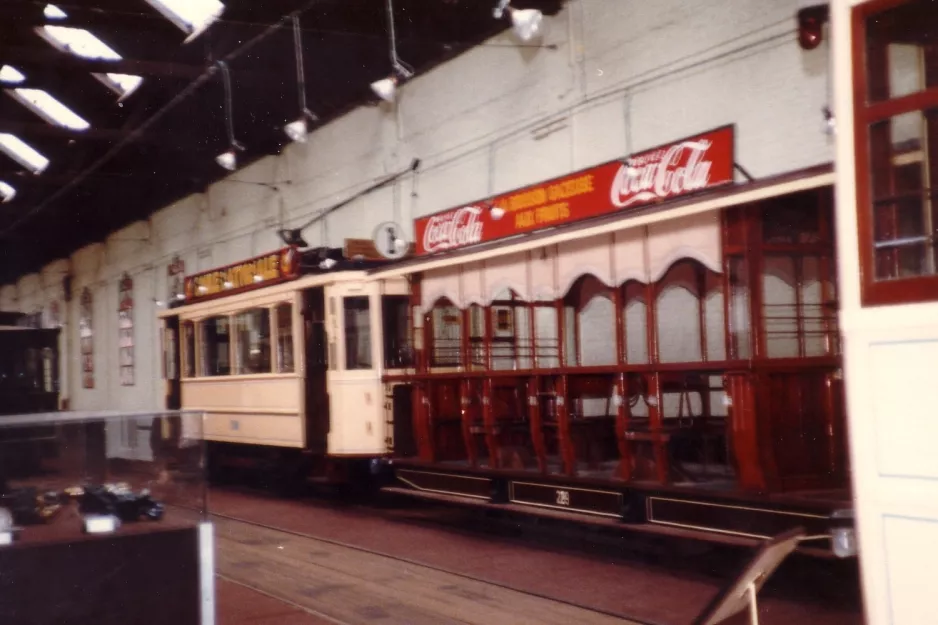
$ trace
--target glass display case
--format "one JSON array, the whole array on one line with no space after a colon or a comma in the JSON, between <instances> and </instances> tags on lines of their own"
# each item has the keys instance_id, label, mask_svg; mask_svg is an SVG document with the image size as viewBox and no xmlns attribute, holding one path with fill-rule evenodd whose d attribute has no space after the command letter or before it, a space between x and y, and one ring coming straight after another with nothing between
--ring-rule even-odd
<instances>
[{"instance_id":1,"label":"glass display case","mask_svg":"<svg viewBox=\"0 0 938 625\"><path fill-rule=\"evenodd\" d=\"M72 622L189 624L212 622L213 596L212 533L208 518L202 413L186 411L134 413L104 412L58 412L0 416L0 569L4 578L0 590L0 623L7 625ZM141 443L131 450L119 443L130 429L138 432Z\"/></svg>"}]
</instances>

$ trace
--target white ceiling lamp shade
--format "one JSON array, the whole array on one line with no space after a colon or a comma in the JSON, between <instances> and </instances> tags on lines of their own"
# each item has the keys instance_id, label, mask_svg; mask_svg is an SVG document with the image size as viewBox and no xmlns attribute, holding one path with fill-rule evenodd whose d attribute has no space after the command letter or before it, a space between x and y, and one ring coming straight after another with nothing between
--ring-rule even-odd
<instances>
[{"instance_id":1,"label":"white ceiling lamp shade","mask_svg":"<svg viewBox=\"0 0 938 625\"><path fill-rule=\"evenodd\" d=\"M217 0L146 0L146 2L158 11L166 18L188 35L185 40L186 44L195 39L217 21L225 10L225 5Z\"/></svg>"},{"instance_id":2,"label":"white ceiling lamp shade","mask_svg":"<svg viewBox=\"0 0 938 625\"><path fill-rule=\"evenodd\" d=\"M388 18L390 54L392 73L389 77L375 81L370 85L373 92L381 99L388 102L395 102L397 88L401 81L411 78L415 73L412 67L400 60L397 54L394 18L392 0L386 2Z\"/></svg>"},{"instance_id":3,"label":"white ceiling lamp shade","mask_svg":"<svg viewBox=\"0 0 938 625\"><path fill-rule=\"evenodd\" d=\"M509 9L515 34L524 42L528 42L540 35L542 27L543 15L541 11L534 9L526 9L522 10L514 9Z\"/></svg>"},{"instance_id":4,"label":"white ceiling lamp shade","mask_svg":"<svg viewBox=\"0 0 938 625\"><path fill-rule=\"evenodd\" d=\"M60 8L53 4L47 4L44 8L43 14L47 19L54 20L58 20L67 18L67 14Z\"/></svg>"},{"instance_id":5,"label":"white ceiling lamp shade","mask_svg":"<svg viewBox=\"0 0 938 625\"><path fill-rule=\"evenodd\" d=\"M305 117L302 117L284 126L284 132L291 141L299 143L305 143L308 132L308 126Z\"/></svg>"},{"instance_id":6,"label":"white ceiling lamp shade","mask_svg":"<svg viewBox=\"0 0 938 625\"><path fill-rule=\"evenodd\" d=\"M516 9L510 6L510 0L498 0L498 3L493 13L496 19L501 19L506 11L508 12L512 22L512 27L515 34L518 38L524 42L528 42L543 34L543 14L540 10L534 9Z\"/></svg>"},{"instance_id":7,"label":"white ceiling lamp shade","mask_svg":"<svg viewBox=\"0 0 938 625\"><path fill-rule=\"evenodd\" d=\"M84 131L90 128L90 123L44 90L28 88L7 89L5 92L50 124L78 131Z\"/></svg>"},{"instance_id":8,"label":"white ceiling lamp shade","mask_svg":"<svg viewBox=\"0 0 938 625\"><path fill-rule=\"evenodd\" d=\"M215 157L216 162L226 170L233 171L237 168L237 159L235 149L233 148Z\"/></svg>"},{"instance_id":9,"label":"white ceiling lamp shade","mask_svg":"<svg viewBox=\"0 0 938 625\"><path fill-rule=\"evenodd\" d=\"M298 13L292 16L294 39L294 47L296 66L299 107L301 114L299 118L285 125L284 131L290 140L297 143L305 143L309 129L308 121L314 121L318 119L316 115L308 109L306 101L305 84L305 73L303 61L303 53L300 24Z\"/></svg>"},{"instance_id":10,"label":"white ceiling lamp shade","mask_svg":"<svg viewBox=\"0 0 938 625\"><path fill-rule=\"evenodd\" d=\"M374 82L370 85L373 91L379 98L388 102L392 102L395 100L396 90L398 80L396 76L392 76Z\"/></svg>"},{"instance_id":11,"label":"white ceiling lamp shade","mask_svg":"<svg viewBox=\"0 0 938 625\"><path fill-rule=\"evenodd\" d=\"M8 84L17 84L23 82L26 78L24 74L23 74L15 68L9 65L2 65L0 68L0 82Z\"/></svg>"},{"instance_id":12,"label":"white ceiling lamp shade","mask_svg":"<svg viewBox=\"0 0 938 625\"><path fill-rule=\"evenodd\" d=\"M16 195L16 189L4 181L0 181L0 203L7 203L13 200Z\"/></svg>"},{"instance_id":13,"label":"white ceiling lamp shade","mask_svg":"<svg viewBox=\"0 0 938 625\"><path fill-rule=\"evenodd\" d=\"M43 172L48 166L50 161L46 157L14 135L9 133L0 133L0 151L4 152L11 158L33 173L37 175Z\"/></svg>"}]
</instances>

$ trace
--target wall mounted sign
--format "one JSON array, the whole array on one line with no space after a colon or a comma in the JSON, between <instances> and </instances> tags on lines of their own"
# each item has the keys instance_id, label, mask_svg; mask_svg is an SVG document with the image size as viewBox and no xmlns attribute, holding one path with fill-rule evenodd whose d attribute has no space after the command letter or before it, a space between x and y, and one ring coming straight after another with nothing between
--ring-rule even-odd
<instances>
[{"instance_id":1,"label":"wall mounted sign","mask_svg":"<svg viewBox=\"0 0 938 625\"><path fill-rule=\"evenodd\" d=\"M299 256L296 248L290 247L229 266L193 275L185 278L185 296L188 303L264 287L294 278L299 275Z\"/></svg>"},{"instance_id":2,"label":"wall mounted sign","mask_svg":"<svg viewBox=\"0 0 938 625\"><path fill-rule=\"evenodd\" d=\"M82 375L83 387L87 389L95 388L93 346L93 298L89 288L85 287L82 292L80 300L79 330L80 344L80 353L82 365Z\"/></svg>"},{"instance_id":3,"label":"wall mounted sign","mask_svg":"<svg viewBox=\"0 0 938 625\"><path fill-rule=\"evenodd\" d=\"M185 299L184 283L185 269L185 262L176 254L167 268L167 302Z\"/></svg>"},{"instance_id":4,"label":"wall mounted sign","mask_svg":"<svg viewBox=\"0 0 938 625\"><path fill-rule=\"evenodd\" d=\"M624 212L733 182L735 126L730 125L558 178L517 190L469 205L447 210L415 220L416 254L420 256L456 249L618 212Z\"/></svg>"},{"instance_id":5,"label":"wall mounted sign","mask_svg":"<svg viewBox=\"0 0 938 625\"><path fill-rule=\"evenodd\" d=\"M120 385L125 386L134 386L134 327L133 312L134 308L133 289L133 280L126 272L121 279L118 290L118 327L119 334L118 341L120 376Z\"/></svg>"}]
</instances>

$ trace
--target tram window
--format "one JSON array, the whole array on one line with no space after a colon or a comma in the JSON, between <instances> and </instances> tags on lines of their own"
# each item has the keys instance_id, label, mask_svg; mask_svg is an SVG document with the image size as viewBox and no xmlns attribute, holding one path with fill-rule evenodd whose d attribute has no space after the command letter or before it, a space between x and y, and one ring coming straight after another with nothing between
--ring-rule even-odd
<instances>
[{"instance_id":1,"label":"tram window","mask_svg":"<svg viewBox=\"0 0 938 625\"><path fill-rule=\"evenodd\" d=\"M52 393L57 390L56 386L55 365L56 367L55 352L49 347L43 349L42 353L43 371L43 390L47 393Z\"/></svg>"},{"instance_id":2,"label":"tram window","mask_svg":"<svg viewBox=\"0 0 938 625\"><path fill-rule=\"evenodd\" d=\"M193 322L186 322L182 324L183 344L183 371L182 373L183 377L193 377L195 374L195 330Z\"/></svg>"},{"instance_id":3,"label":"tram window","mask_svg":"<svg viewBox=\"0 0 938 625\"><path fill-rule=\"evenodd\" d=\"M228 317L216 317L207 319L200 324L201 334L202 376L221 376L230 375L231 371L230 358L230 325Z\"/></svg>"},{"instance_id":4,"label":"tram window","mask_svg":"<svg viewBox=\"0 0 938 625\"><path fill-rule=\"evenodd\" d=\"M235 316L235 326L237 334L237 345L236 374L258 374L271 372L270 319L270 311L266 307L242 312Z\"/></svg>"},{"instance_id":5,"label":"tram window","mask_svg":"<svg viewBox=\"0 0 938 625\"><path fill-rule=\"evenodd\" d=\"M346 352L345 357L347 370L366 369L372 369L371 348L370 317L369 298L364 296L357 296L343 298L344 316L345 342Z\"/></svg>"},{"instance_id":6,"label":"tram window","mask_svg":"<svg viewBox=\"0 0 938 625\"><path fill-rule=\"evenodd\" d=\"M462 363L461 337L462 329L462 314L459 308L445 304L440 304L432 310L431 324L432 332L432 347L431 366L442 367L459 367Z\"/></svg>"},{"instance_id":7,"label":"tram window","mask_svg":"<svg viewBox=\"0 0 938 625\"><path fill-rule=\"evenodd\" d=\"M409 336L409 298L405 296L383 296L382 303L384 366L390 369L407 367L411 365L411 354Z\"/></svg>"},{"instance_id":8,"label":"tram window","mask_svg":"<svg viewBox=\"0 0 938 625\"><path fill-rule=\"evenodd\" d=\"M290 373L295 372L293 345L292 310L292 304L281 304L276 307L277 331L278 369L279 373Z\"/></svg>"},{"instance_id":9,"label":"tram window","mask_svg":"<svg viewBox=\"0 0 938 625\"><path fill-rule=\"evenodd\" d=\"M865 138L856 145L859 162L857 171L858 223L862 246L860 257L864 305L907 303L938 300L938 247L934 236L938 215L935 186L938 170L934 156L938 143L935 127L938 122L938 73L934 71L936 54L932 39L938 24L938 6L927 0L908 0L902 3L867 2L854 9L860 18L854 20L854 40L861 56L856 69L859 88L855 92L857 136Z\"/></svg>"}]
</instances>

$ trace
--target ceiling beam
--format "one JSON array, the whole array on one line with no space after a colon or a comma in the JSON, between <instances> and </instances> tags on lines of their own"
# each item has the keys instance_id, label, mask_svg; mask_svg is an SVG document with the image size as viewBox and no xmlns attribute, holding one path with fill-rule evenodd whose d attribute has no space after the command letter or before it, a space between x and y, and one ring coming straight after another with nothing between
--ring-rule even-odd
<instances>
[{"instance_id":1,"label":"ceiling beam","mask_svg":"<svg viewBox=\"0 0 938 625\"><path fill-rule=\"evenodd\" d=\"M51 47L44 49L21 46L0 47L0 63L7 63L25 66L52 66L56 68L101 73L120 73L147 76L161 76L175 78L196 78L204 73L208 68L203 66L190 65L160 61L148 61L125 58L119 61L97 60L85 59L61 52Z\"/></svg>"}]
</instances>

